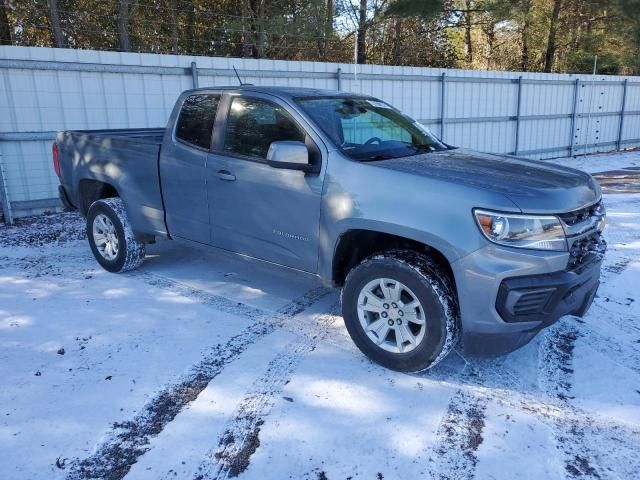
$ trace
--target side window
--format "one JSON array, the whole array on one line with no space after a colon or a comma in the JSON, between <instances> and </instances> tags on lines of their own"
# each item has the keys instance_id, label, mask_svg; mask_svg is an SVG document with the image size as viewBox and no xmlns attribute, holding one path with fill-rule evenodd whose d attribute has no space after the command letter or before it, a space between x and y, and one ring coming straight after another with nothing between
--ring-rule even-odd
<instances>
[{"instance_id":1,"label":"side window","mask_svg":"<svg viewBox=\"0 0 640 480\"><path fill-rule=\"evenodd\" d=\"M224 150L228 152L256 158L265 159L271 143L275 141L288 140L305 141L305 133L288 113L281 107L265 101L239 97L235 97L232 102L228 117L225 135Z\"/></svg>"},{"instance_id":2,"label":"side window","mask_svg":"<svg viewBox=\"0 0 640 480\"><path fill-rule=\"evenodd\" d=\"M213 127L220 96L209 94L197 94L188 96L183 103L176 126L176 137L185 142L202 148L209 149L210 145Z\"/></svg>"}]
</instances>

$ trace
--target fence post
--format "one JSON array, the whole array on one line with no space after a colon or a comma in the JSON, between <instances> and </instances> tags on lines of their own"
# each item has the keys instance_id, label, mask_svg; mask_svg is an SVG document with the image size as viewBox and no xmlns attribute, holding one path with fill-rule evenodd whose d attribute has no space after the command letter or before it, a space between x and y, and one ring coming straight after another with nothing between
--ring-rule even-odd
<instances>
[{"instance_id":1,"label":"fence post","mask_svg":"<svg viewBox=\"0 0 640 480\"><path fill-rule=\"evenodd\" d=\"M191 74L192 78L193 88L198 88L198 71L196 62L191 62Z\"/></svg>"},{"instance_id":2,"label":"fence post","mask_svg":"<svg viewBox=\"0 0 640 480\"><path fill-rule=\"evenodd\" d=\"M628 79L625 79L624 81L622 101L620 116L618 136L617 143L617 150L621 149L623 131L625 112L626 100L628 84Z\"/></svg>"},{"instance_id":3,"label":"fence post","mask_svg":"<svg viewBox=\"0 0 640 480\"><path fill-rule=\"evenodd\" d=\"M440 140L444 142L445 140L445 126L446 104L446 72L443 72L441 76L441 94L440 117L441 128L440 133Z\"/></svg>"},{"instance_id":4,"label":"fence post","mask_svg":"<svg viewBox=\"0 0 640 480\"><path fill-rule=\"evenodd\" d=\"M569 147L570 152L570 156L573 157L574 153L574 140L576 129L577 107L578 96L580 84L580 80L578 77L575 81L574 93L573 106L571 117L570 142Z\"/></svg>"},{"instance_id":5,"label":"fence post","mask_svg":"<svg viewBox=\"0 0 640 480\"><path fill-rule=\"evenodd\" d=\"M517 86L518 84L517 93L517 102L516 115L515 138L515 144L514 155L518 155L519 151L519 142L520 124L521 108L522 86L523 77L519 75Z\"/></svg>"},{"instance_id":6,"label":"fence post","mask_svg":"<svg viewBox=\"0 0 640 480\"><path fill-rule=\"evenodd\" d=\"M337 69L336 75L337 83L337 88L340 92L341 89L342 79L342 70L339 66Z\"/></svg>"},{"instance_id":7,"label":"fence post","mask_svg":"<svg viewBox=\"0 0 640 480\"><path fill-rule=\"evenodd\" d=\"M4 165L2 159L2 154L0 151L0 202L2 203L2 207L5 223L10 225L13 224L13 219L12 212L5 179L4 170Z\"/></svg>"}]
</instances>

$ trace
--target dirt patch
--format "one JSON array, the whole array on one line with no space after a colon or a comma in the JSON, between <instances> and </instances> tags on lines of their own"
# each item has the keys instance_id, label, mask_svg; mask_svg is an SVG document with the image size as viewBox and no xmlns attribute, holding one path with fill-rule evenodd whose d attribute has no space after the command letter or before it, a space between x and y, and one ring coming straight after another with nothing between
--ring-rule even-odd
<instances>
[{"instance_id":1,"label":"dirt patch","mask_svg":"<svg viewBox=\"0 0 640 480\"><path fill-rule=\"evenodd\" d=\"M619 274L626 270L629 265L633 260L630 258L625 258L613 264L604 267L603 270L609 273Z\"/></svg>"},{"instance_id":2,"label":"dirt patch","mask_svg":"<svg viewBox=\"0 0 640 480\"><path fill-rule=\"evenodd\" d=\"M434 450L436 456L430 460L435 464L436 479L445 480L452 480L473 479L475 475L475 469L478 461L476 452L483 441L483 432L485 425L485 415L488 399L463 390L458 390L451 400L438 431L438 445Z\"/></svg>"},{"instance_id":3,"label":"dirt patch","mask_svg":"<svg viewBox=\"0 0 640 480\"><path fill-rule=\"evenodd\" d=\"M597 472L595 468L592 467L588 459L584 457L579 455L575 455L572 461L568 462L565 468L567 472L571 477L576 478L580 478L586 476L597 479L600 479L601 477Z\"/></svg>"},{"instance_id":4,"label":"dirt patch","mask_svg":"<svg viewBox=\"0 0 640 480\"><path fill-rule=\"evenodd\" d=\"M572 394L573 372L573 357L576 341L582 336L577 325L563 322L553 326L550 330L544 333L539 359L539 383L545 393L551 397L557 399L559 407L571 411L573 407L571 402L574 398ZM563 452L565 467L568 478L586 478L597 479L601 478L597 468L593 466L594 454L588 446L585 437L590 421L585 422L566 416L557 416L552 421L552 427L557 445L558 451Z\"/></svg>"},{"instance_id":5,"label":"dirt patch","mask_svg":"<svg viewBox=\"0 0 640 480\"><path fill-rule=\"evenodd\" d=\"M77 212L65 212L61 213L54 213L16 219L14 225L0 225L0 246L8 246L41 247L47 245L61 244L86 239L86 226L84 218Z\"/></svg>"},{"instance_id":6,"label":"dirt patch","mask_svg":"<svg viewBox=\"0 0 640 480\"><path fill-rule=\"evenodd\" d=\"M612 170L593 174L594 177L600 184L604 193L640 193L640 173L634 169L628 168L630 169Z\"/></svg>"},{"instance_id":7,"label":"dirt patch","mask_svg":"<svg viewBox=\"0 0 640 480\"><path fill-rule=\"evenodd\" d=\"M238 476L248 468L250 462L250 458L256 451L260 445L259 435L261 427L265 421L261 419L251 418L248 416L241 420L254 425L254 427L245 437L242 448L233 455L229 455L227 450L223 448L220 452L216 453L215 457L219 460L227 464L228 468L228 476L233 478ZM220 445L225 447L234 443L235 438L232 432L227 430L220 441Z\"/></svg>"},{"instance_id":8,"label":"dirt patch","mask_svg":"<svg viewBox=\"0 0 640 480\"><path fill-rule=\"evenodd\" d=\"M549 342L546 345L541 360L545 366L545 370L550 376L545 382L544 388L547 393L555 396L562 401L566 401L571 398L573 366L572 362L575 346L575 342L579 335L577 329L571 325L564 328L557 328L555 333L548 338Z\"/></svg>"}]
</instances>

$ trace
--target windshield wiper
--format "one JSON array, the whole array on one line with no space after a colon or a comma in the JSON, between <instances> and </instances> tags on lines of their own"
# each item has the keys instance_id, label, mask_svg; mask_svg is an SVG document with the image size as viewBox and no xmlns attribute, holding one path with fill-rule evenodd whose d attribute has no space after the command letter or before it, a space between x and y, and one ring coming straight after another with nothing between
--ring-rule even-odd
<instances>
[{"instance_id":1,"label":"windshield wiper","mask_svg":"<svg viewBox=\"0 0 640 480\"><path fill-rule=\"evenodd\" d=\"M416 152L431 152L435 150L433 146L434 145L426 144L421 144L419 145L412 145L410 146L416 150Z\"/></svg>"},{"instance_id":2,"label":"windshield wiper","mask_svg":"<svg viewBox=\"0 0 640 480\"><path fill-rule=\"evenodd\" d=\"M364 162L375 161L379 161L397 158L397 157L391 155L385 154L377 154L370 157L367 157L360 160Z\"/></svg>"}]
</instances>

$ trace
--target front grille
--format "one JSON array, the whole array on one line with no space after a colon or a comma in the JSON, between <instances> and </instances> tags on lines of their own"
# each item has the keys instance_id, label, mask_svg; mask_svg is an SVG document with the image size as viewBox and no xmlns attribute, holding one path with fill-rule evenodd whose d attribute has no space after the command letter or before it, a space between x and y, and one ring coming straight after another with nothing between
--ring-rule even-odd
<instances>
[{"instance_id":1,"label":"front grille","mask_svg":"<svg viewBox=\"0 0 640 480\"><path fill-rule=\"evenodd\" d=\"M601 201L593 205L571 212L558 215L559 218L568 226L574 226L586 221L593 217L598 217L604 214L604 210L603 205Z\"/></svg>"},{"instance_id":2,"label":"front grille","mask_svg":"<svg viewBox=\"0 0 640 480\"><path fill-rule=\"evenodd\" d=\"M572 243L569 251L570 255L568 265L568 270L574 270L585 264L593 260L601 260L606 252L607 245L600 232L594 232L594 233L576 240Z\"/></svg>"},{"instance_id":3,"label":"front grille","mask_svg":"<svg viewBox=\"0 0 640 480\"><path fill-rule=\"evenodd\" d=\"M606 250L606 243L602 237L601 232L606 216L606 212L602 200L592 205L575 211L557 215L563 223L569 246L569 251L570 255L567 267L570 270L574 270L591 261L596 259L601 260Z\"/></svg>"}]
</instances>

